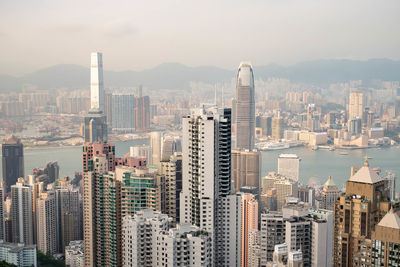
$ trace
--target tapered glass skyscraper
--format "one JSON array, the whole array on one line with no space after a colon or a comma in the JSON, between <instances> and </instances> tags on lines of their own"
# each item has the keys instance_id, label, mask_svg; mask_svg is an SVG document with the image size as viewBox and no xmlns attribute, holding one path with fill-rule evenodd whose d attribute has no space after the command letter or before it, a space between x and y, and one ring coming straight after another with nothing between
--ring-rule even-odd
<instances>
[{"instance_id":1,"label":"tapered glass skyscraper","mask_svg":"<svg viewBox=\"0 0 400 267\"><path fill-rule=\"evenodd\" d=\"M253 70L251 64L246 62L242 62L239 67L237 75L236 96L236 148L241 149L246 149L251 150L254 148L255 136L255 98L254 81Z\"/></svg>"}]
</instances>

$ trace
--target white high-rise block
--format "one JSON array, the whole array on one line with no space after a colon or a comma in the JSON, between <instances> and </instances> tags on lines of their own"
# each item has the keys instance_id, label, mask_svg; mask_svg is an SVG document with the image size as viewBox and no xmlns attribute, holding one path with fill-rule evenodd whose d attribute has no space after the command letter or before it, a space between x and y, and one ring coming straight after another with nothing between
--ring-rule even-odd
<instances>
[{"instance_id":1,"label":"white high-rise block","mask_svg":"<svg viewBox=\"0 0 400 267\"><path fill-rule=\"evenodd\" d=\"M318 210L312 210L308 213L315 218L312 223L312 237L311 241L312 251L311 250L312 267L323 266L332 266L333 238L333 219L334 215L333 211L320 209Z\"/></svg>"},{"instance_id":2,"label":"white high-rise block","mask_svg":"<svg viewBox=\"0 0 400 267\"><path fill-rule=\"evenodd\" d=\"M132 216L126 216L123 218L122 233L122 258L123 266L128 267L135 266L149 267L156 263L157 257L156 259L155 249L157 244L156 240L162 230L168 231L170 222L173 220L166 215L162 214L158 211L148 210L143 210Z\"/></svg>"},{"instance_id":3,"label":"white high-rise block","mask_svg":"<svg viewBox=\"0 0 400 267\"><path fill-rule=\"evenodd\" d=\"M179 225L175 228L170 229L169 226L173 219L157 211L147 210L143 210L132 216L125 216L123 220L122 231L122 261L124 267L145 267L168 266L191 266L195 267L212 266L212 241L210 235L196 226L185 224Z\"/></svg>"},{"instance_id":4,"label":"white high-rise block","mask_svg":"<svg viewBox=\"0 0 400 267\"><path fill-rule=\"evenodd\" d=\"M12 239L13 243L23 243L29 245L34 244L33 235L33 231L32 192L32 186L24 184L24 178L19 178L17 183L11 186L11 197L12 201L11 208L12 234Z\"/></svg>"},{"instance_id":5,"label":"white high-rise block","mask_svg":"<svg viewBox=\"0 0 400 267\"><path fill-rule=\"evenodd\" d=\"M97 110L104 111L104 91L103 76L103 72L102 53L97 52L93 52L91 55L90 79L90 91L91 105L91 109L95 109Z\"/></svg>"},{"instance_id":6,"label":"white high-rise block","mask_svg":"<svg viewBox=\"0 0 400 267\"><path fill-rule=\"evenodd\" d=\"M223 211L224 207L219 204L223 198L229 195L231 191L231 172L230 168L231 156L231 109L226 109L218 108L214 106L202 105L202 107L197 109L192 109L190 115L183 118L182 129L183 136L182 141L182 150L183 154L182 169L182 190L180 200L180 220L181 224L188 224L195 225L208 232L213 240L213 250L215 262L223 261L225 256L225 248L220 245L224 229L219 216Z\"/></svg>"}]
</instances>

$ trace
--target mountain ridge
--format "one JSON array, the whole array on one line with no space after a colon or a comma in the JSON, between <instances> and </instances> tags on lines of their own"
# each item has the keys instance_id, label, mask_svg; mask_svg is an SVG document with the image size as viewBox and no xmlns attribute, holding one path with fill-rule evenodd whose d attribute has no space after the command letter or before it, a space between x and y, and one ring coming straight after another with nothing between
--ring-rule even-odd
<instances>
[{"instance_id":1,"label":"mountain ridge","mask_svg":"<svg viewBox=\"0 0 400 267\"><path fill-rule=\"evenodd\" d=\"M400 61L385 59L372 59L364 61L344 59L324 59L318 60L301 62L290 66L283 66L276 64L271 64L260 66L253 66L255 78L265 80L272 77L289 79L294 82L306 83L320 85L328 85L329 83L344 82L351 80L362 80L368 82L375 80L400 81ZM174 62L175 63L163 63L151 68L138 71L129 70L121 71L104 70L104 79L106 88L119 87L135 87L140 84L152 90L165 89L190 90L190 82L214 83L231 81L236 76L236 70L229 70L213 66L201 66L193 67ZM15 91L19 92L24 84L34 84L39 89L66 88L75 89L88 88L90 75L89 68L83 66L71 64L60 64L52 66L18 77L0 74L0 92Z\"/></svg>"}]
</instances>

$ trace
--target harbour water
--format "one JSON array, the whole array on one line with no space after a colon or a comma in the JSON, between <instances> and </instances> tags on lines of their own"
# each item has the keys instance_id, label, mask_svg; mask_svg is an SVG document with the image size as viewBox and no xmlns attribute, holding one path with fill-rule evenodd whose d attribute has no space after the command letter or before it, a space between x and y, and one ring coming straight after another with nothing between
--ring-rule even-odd
<instances>
[{"instance_id":1,"label":"harbour water","mask_svg":"<svg viewBox=\"0 0 400 267\"><path fill-rule=\"evenodd\" d=\"M398 178L400 174L400 148L396 145L395 147L363 149L359 150L346 150L347 155L342 155L340 150L331 151L327 150L320 150L314 151L305 147L300 147L284 150L262 152L262 174L264 175L271 171L276 171L277 167L278 155L282 153L292 153L296 154L301 158L300 167L300 181L307 184L323 184L327 180L329 176L333 177L335 183L341 188L345 186L345 183L350 177L351 166L362 166L367 155L369 158L369 163L371 167L380 169L383 171L392 171ZM399 185L397 185L397 191L399 191Z\"/></svg>"},{"instance_id":2,"label":"harbour water","mask_svg":"<svg viewBox=\"0 0 400 267\"><path fill-rule=\"evenodd\" d=\"M369 160L371 167L377 167L384 171L391 170L398 178L400 175L400 147L391 147L379 149L375 148L360 150L352 150L346 151L349 155L342 155L339 150L334 151L322 150L313 151L305 147L297 147L284 150L266 151L262 152L262 175L264 176L269 172L277 170L277 159L279 154L284 153L294 153L301 157L300 170L300 180L305 183L310 184L323 184L327 179L331 175L338 186L343 187L349 178L351 166L361 166L366 155L372 159ZM60 176L73 176L75 171L81 171L81 147L66 147L60 148L32 149L24 151L25 159L25 174L31 174L34 168L43 167L49 161L58 161L60 168ZM117 156L121 157L128 153L130 146L149 143L147 139L137 139L139 140L119 141L115 142Z\"/></svg>"}]
</instances>

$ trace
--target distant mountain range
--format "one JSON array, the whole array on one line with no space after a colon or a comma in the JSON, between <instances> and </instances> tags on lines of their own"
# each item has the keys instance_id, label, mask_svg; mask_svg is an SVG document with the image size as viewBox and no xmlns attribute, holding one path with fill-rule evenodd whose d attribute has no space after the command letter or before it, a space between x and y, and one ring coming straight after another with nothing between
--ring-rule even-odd
<instances>
[{"instance_id":1,"label":"distant mountain range","mask_svg":"<svg viewBox=\"0 0 400 267\"><path fill-rule=\"evenodd\" d=\"M345 60L322 60L303 62L288 67L272 64L261 66L253 66L254 74L256 79L260 78L265 80L271 77L286 78L294 82L322 85L326 85L330 83L343 82L351 80L362 80L368 82L375 80L400 81L400 61L385 59L372 59L367 61ZM152 90L161 89L167 89L190 90L190 82L215 83L225 81L229 81L236 76L236 70L228 70L211 66L191 67L176 63L164 63L153 68L141 71L105 71L104 80L106 88L119 87L134 87L140 84ZM0 92L15 91L20 91L24 84L31 84L36 86L40 89L63 88L77 89L89 87L89 68L77 65L56 65L19 77L0 74Z\"/></svg>"}]
</instances>

